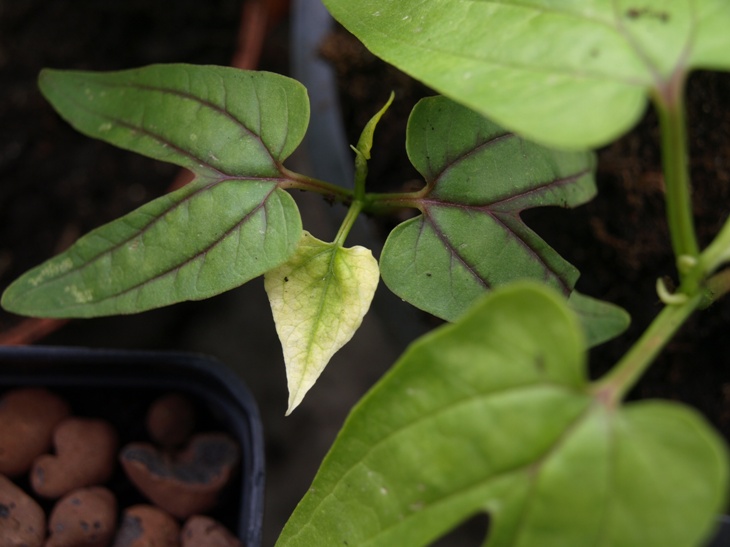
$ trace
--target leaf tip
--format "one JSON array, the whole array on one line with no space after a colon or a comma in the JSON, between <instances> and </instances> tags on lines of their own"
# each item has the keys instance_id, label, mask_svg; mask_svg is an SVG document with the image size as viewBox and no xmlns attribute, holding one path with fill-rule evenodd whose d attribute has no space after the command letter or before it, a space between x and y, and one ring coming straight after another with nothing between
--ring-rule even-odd
<instances>
[{"instance_id":1,"label":"leaf tip","mask_svg":"<svg viewBox=\"0 0 730 547\"><path fill-rule=\"evenodd\" d=\"M288 406L284 416L289 416L302 402L309 388L303 389L300 388L295 391L290 391Z\"/></svg>"},{"instance_id":2,"label":"leaf tip","mask_svg":"<svg viewBox=\"0 0 730 547\"><path fill-rule=\"evenodd\" d=\"M22 284L22 275L21 278L15 280L3 291L0 297L0 305L5 311L19 315L32 315L27 308L26 292Z\"/></svg>"},{"instance_id":3,"label":"leaf tip","mask_svg":"<svg viewBox=\"0 0 730 547\"><path fill-rule=\"evenodd\" d=\"M0 307L9 312L14 312L13 308L12 295L8 294L8 290L5 290L0 297Z\"/></svg>"},{"instance_id":4,"label":"leaf tip","mask_svg":"<svg viewBox=\"0 0 730 547\"><path fill-rule=\"evenodd\" d=\"M330 359L328 359L321 363L321 367L314 371L307 374L299 375L295 372L296 368L291 362L287 361L286 365L287 371L287 377L289 394L288 405L285 416L289 416L302 402L309 391L314 386L322 371Z\"/></svg>"},{"instance_id":5,"label":"leaf tip","mask_svg":"<svg viewBox=\"0 0 730 547\"><path fill-rule=\"evenodd\" d=\"M39 88L43 93L52 84L59 74L63 72L62 70L49 68L42 68L38 74L37 83Z\"/></svg>"}]
</instances>

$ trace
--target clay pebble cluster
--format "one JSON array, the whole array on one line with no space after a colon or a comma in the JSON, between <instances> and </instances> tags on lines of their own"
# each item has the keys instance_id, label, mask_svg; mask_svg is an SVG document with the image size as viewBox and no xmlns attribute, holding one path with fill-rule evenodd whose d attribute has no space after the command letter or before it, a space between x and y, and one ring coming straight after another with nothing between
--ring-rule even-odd
<instances>
[{"instance_id":1,"label":"clay pebble cluster","mask_svg":"<svg viewBox=\"0 0 730 547\"><path fill-rule=\"evenodd\" d=\"M220 494L236 473L241 451L235 440L225 433L195 433L195 408L187 398L179 394L163 395L153 402L147 413L146 426L151 442L134 442L119 448L119 436L111 424L101 419L74 416L67 401L45 388L19 388L5 392L0 398L0 547L136 547L154 545L174 547L244 547L221 523L206 515L216 507ZM119 507L117 498L107 484L119 464L129 480L150 503ZM47 516L41 503L53 504Z\"/></svg>"}]
</instances>

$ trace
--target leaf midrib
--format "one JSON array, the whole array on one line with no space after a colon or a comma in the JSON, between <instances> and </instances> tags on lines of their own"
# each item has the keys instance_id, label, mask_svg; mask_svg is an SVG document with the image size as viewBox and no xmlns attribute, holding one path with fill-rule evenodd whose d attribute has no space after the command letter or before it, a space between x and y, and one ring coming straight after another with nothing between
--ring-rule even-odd
<instances>
[{"instance_id":1,"label":"leaf midrib","mask_svg":"<svg viewBox=\"0 0 730 547\"><path fill-rule=\"evenodd\" d=\"M368 444L367 449L363 451L354 463L348 465L347 471L333 483L326 495L321 498L310 510L310 514L315 514L317 510L326 500L335 495L336 488L346 481L347 477L353 473L356 466L362 462L381 445L402 432L424 421L434 418L440 414L451 411L459 406L474 403L475 395L458 398L446 405L438 408L433 411L422 414L417 418L400 427L395 428L380 438L374 443ZM580 413L575 418L546 450L545 452L527 464L520 464L491 475L476 485L457 491L457 494L476 488L481 488L485 482L525 468L534 466L536 462L547 459L567 436L569 431L578 426L591 412L593 405L587 404L586 408ZM548 382L542 381L536 384L524 384L501 389L497 391L480 393L478 398L491 397L498 395L509 394L514 391L523 391L548 387L563 391L569 395L585 394L582 390L555 382ZM376 535L371 537L368 541L369 542L391 528L403 522L399 521L381 529ZM298 533L290 538L293 539L303 533L306 529L313 526L310 520L301 526ZM451 494L440 499L437 503L446 503ZM322 464L323 468L330 456L328 455Z\"/></svg>"},{"instance_id":2,"label":"leaf midrib","mask_svg":"<svg viewBox=\"0 0 730 547\"><path fill-rule=\"evenodd\" d=\"M311 359L313 343L318 339L317 333L321 327L321 319L328 292L335 276L334 269L334 263L338 249L335 245L331 245L312 256L308 262L325 253L330 253L329 263L327 273L324 280L324 286L321 290L321 296L316 313L317 320L315 321L314 328L308 337L306 348L306 369L301 376L295 391L298 395L304 381L304 377L312 364ZM306 263L305 263L295 269L303 268Z\"/></svg>"},{"instance_id":3,"label":"leaf midrib","mask_svg":"<svg viewBox=\"0 0 730 547\"><path fill-rule=\"evenodd\" d=\"M212 243L184 260L157 274L123 290L110 294L102 298L94 298L95 305L126 295L148 284L178 272L182 268L202 258L222 241L242 226L252 216L267 205L270 197L276 190L278 186L273 186L267 195L253 208L237 222ZM161 220L165 214L153 218L151 222L132 236L107 249L87 260L82 264L70 269L59 275L49 279L46 283L55 283L73 274L85 269L105 256L110 254L133 239L142 235L149 229L154 222ZM89 307L89 303L65 304L64 309L73 309ZM43 290L43 284L36 289L30 289L29 293L39 290ZM168 211L184 203L184 200L176 203Z\"/></svg>"},{"instance_id":4,"label":"leaf midrib","mask_svg":"<svg viewBox=\"0 0 730 547\"><path fill-rule=\"evenodd\" d=\"M504 470L465 488L454 491L432 503L429 507L437 507L441 504L448 503L452 498L460 496L469 491L483 488L487 483L517 472L523 472L527 469L533 468L537 471L529 475L530 491L533 491L540 476L540 468L560 447L576 428L580 426L583 421L588 418L595 408L595 404L589 404L583 412L577 415L575 419L567 425L565 429L546 450L546 452L537 457L534 461L528 464L523 464ZM535 497L528 493L518 521L523 522L529 513L530 507ZM362 545L365 546L372 543L379 536L403 522L399 521L384 528ZM516 540L522 529L518 523L515 532L515 541L511 544L517 544ZM607 517L607 507L603 513Z\"/></svg>"}]
</instances>

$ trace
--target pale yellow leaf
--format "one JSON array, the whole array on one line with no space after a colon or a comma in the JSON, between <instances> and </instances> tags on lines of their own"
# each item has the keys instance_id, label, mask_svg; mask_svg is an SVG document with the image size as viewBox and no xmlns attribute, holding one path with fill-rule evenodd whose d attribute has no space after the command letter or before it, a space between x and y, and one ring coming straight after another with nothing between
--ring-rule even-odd
<instances>
[{"instance_id":1,"label":"pale yellow leaf","mask_svg":"<svg viewBox=\"0 0 730 547\"><path fill-rule=\"evenodd\" d=\"M289 392L288 414L299 405L335 353L352 338L369 308L379 280L379 267L370 250L360 246L346 248L319 240L305 231L295 254L284 265L265 273L265 287L284 354Z\"/></svg>"}]
</instances>

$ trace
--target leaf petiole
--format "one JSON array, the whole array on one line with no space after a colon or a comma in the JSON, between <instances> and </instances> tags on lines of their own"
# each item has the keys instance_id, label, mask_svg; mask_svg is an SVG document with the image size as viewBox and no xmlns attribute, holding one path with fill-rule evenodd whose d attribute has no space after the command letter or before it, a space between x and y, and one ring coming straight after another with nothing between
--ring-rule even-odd
<instances>
[{"instance_id":1,"label":"leaf petiole","mask_svg":"<svg viewBox=\"0 0 730 547\"><path fill-rule=\"evenodd\" d=\"M683 95L685 76L683 72L678 72L665 87L664 92L654 98L660 121L663 171L666 188L666 203L668 224L674 253L677 259L684 256L695 257L699 256L699 247L696 236L692 211L691 184L689 173L687 137ZM696 283L692 283L693 286L686 288L692 293L696 292L700 286ZM680 275L683 281L687 278L686 272L680 271Z\"/></svg>"},{"instance_id":2,"label":"leaf petiole","mask_svg":"<svg viewBox=\"0 0 730 547\"><path fill-rule=\"evenodd\" d=\"M428 191L427 186L422 189L414 192L386 193L368 193L365 195L363 209L366 212L372 214L390 214L397 210L408 209L421 209L420 203Z\"/></svg>"},{"instance_id":3,"label":"leaf petiole","mask_svg":"<svg viewBox=\"0 0 730 547\"><path fill-rule=\"evenodd\" d=\"M345 203L351 202L353 198L353 191L349 189L317 179L291 171L283 166L278 166L284 177L279 183L280 188L288 190L294 189L313 192L324 196L332 202Z\"/></svg>"},{"instance_id":4,"label":"leaf petiole","mask_svg":"<svg viewBox=\"0 0 730 547\"><path fill-rule=\"evenodd\" d=\"M346 239L354 223L362 210L364 204L359 200L352 201L352 203L340 227L333 243L338 247L343 247Z\"/></svg>"}]
</instances>

